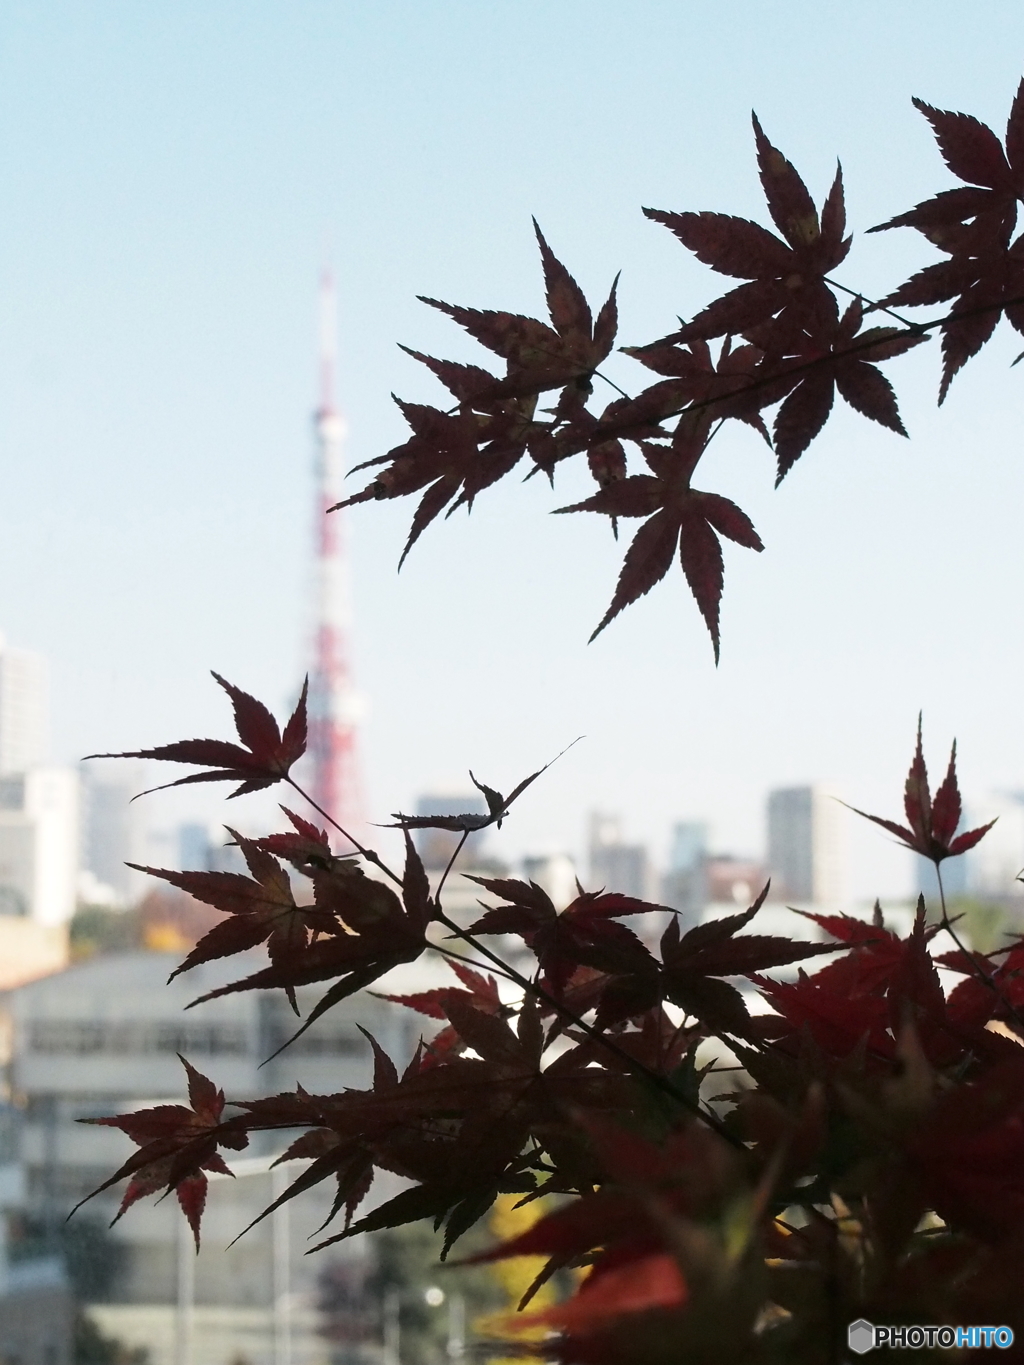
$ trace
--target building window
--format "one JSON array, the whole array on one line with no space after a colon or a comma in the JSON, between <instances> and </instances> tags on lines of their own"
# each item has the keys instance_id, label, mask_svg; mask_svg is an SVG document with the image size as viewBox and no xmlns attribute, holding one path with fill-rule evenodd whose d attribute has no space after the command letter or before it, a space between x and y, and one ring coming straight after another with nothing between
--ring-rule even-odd
<instances>
[{"instance_id":1,"label":"building window","mask_svg":"<svg viewBox=\"0 0 1024 1365\"><path fill-rule=\"evenodd\" d=\"M117 1021L36 1020L29 1025L29 1049L42 1054L102 1055L173 1054L245 1054L250 1050L247 1032L244 1027L228 1024L185 1024L174 1022L137 1023Z\"/></svg>"}]
</instances>

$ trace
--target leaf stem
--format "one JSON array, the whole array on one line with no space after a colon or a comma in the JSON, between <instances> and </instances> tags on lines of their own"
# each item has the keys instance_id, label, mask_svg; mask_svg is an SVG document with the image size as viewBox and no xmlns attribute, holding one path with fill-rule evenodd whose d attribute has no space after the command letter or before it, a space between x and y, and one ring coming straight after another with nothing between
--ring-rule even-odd
<instances>
[{"instance_id":1,"label":"leaf stem","mask_svg":"<svg viewBox=\"0 0 1024 1365\"><path fill-rule=\"evenodd\" d=\"M439 911L441 908L441 892L450 873L469 836L469 829L463 831L460 839L443 872L434 896L435 902Z\"/></svg>"},{"instance_id":2,"label":"leaf stem","mask_svg":"<svg viewBox=\"0 0 1024 1365\"><path fill-rule=\"evenodd\" d=\"M594 370L594 376L600 378L628 401L632 401L632 396L624 390L616 383L610 379L599 370Z\"/></svg>"},{"instance_id":3,"label":"leaf stem","mask_svg":"<svg viewBox=\"0 0 1024 1365\"><path fill-rule=\"evenodd\" d=\"M830 277L825 275L824 281L832 287L839 290L869 306L869 310L882 312L891 317L905 327L914 331L918 330L918 325L896 313L888 307L869 298L858 291L853 290Z\"/></svg>"},{"instance_id":4,"label":"leaf stem","mask_svg":"<svg viewBox=\"0 0 1024 1365\"><path fill-rule=\"evenodd\" d=\"M482 964L452 950L435 943L428 943L428 948L442 956L462 963L479 971L487 970L487 966L495 970L506 979L515 984L519 984L513 976L503 967L498 967L496 963Z\"/></svg>"},{"instance_id":5,"label":"leaf stem","mask_svg":"<svg viewBox=\"0 0 1024 1365\"><path fill-rule=\"evenodd\" d=\"M326 820L368 861L375 865L396 883L402 885L402 878L386 865L376 852L363 846L359 841L346 830L326 811L289 775L284 780L315 810Z\"/></svg>"}]
</instances>

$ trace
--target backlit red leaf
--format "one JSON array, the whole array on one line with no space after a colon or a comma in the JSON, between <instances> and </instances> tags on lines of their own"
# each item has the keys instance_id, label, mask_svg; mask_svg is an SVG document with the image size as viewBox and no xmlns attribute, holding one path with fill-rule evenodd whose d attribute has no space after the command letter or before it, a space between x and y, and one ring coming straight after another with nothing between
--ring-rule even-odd
<instances>
[{"instance_id":1,"label":"backlit red leaf","mask_svg":"<svg viewBox=\"0 0 1024 1365\"><path fill-rule=\"evenodd\" d=\"M946 775L933 806L923 752L921 719L919 715L915 753L905 784L904 805L909 828L851 807L855 812L884 828L913 850L937 864L947 857L959 855L975 845L993 825L995 821L952 838L960 819L961 805L955 766L956 748L954 742Z\"/></svg>"},{"instance_id":2,"label":"backlit red leaf","mask_svg":"<svg viewBox=\"0 0 1024 1365\"><path fill-rule=\"evenodd\" d=\"M188 740L144 750L112 754L95 754L87 757L118 757L150 759L205 766L214 764L217 770L189 775L150 791L200 782L230 780L242 783L230 796L234 797L267 787L287 777L291 767L305 751L307 735L306 705L308 678L304 684L298 703L282 734L270 713L260 702L214 673L214 678L231 697L238 734L246 747L215 740Z\"/></svg>"}]
</instances>

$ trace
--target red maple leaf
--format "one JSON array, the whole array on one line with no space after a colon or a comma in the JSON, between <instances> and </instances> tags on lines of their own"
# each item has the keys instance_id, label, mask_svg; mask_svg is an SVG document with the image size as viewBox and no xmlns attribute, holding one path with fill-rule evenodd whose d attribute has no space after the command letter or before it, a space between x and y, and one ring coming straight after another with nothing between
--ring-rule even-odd
<instances>
[{"instance_id":1,"label":"red maple leaf","mask_svg":"<svg viewBox=\"0 0 1024 1365\"><path fill-rule=\"evenodd\" d=\"M927 1057L939 1066L963 1056L965 1034L947 1008L934 960L926 947L942 926L926 926L924 900L919 898L913 929L906 939L899 939L877 922L872 924L843 915L806 915L850 948L848 954L809 977L801 973L795 982L770 981L760 977L752 978L791 1027L783 1034L769 1024L770 1037L796 1051L802 1034L808 1033L827 1056L842 1059L865 1043L877 1057L892 1058L900 1032L911 1020Z\"/></svg>"},{"instance_id":2,"label":"red maple leaf","mask_svg":"<svg viewBox=\"0 0 1024 1365\"><path fill-rule=\"evenodd\" d=\"M846 915L833 915L799 912L849 948L848 952L817 971L811 979L816 989L828 991L839 1000L856 1000L868 996L884 996L900 962L904 950L903 939L885 928L880 905L876 902L874 919L871 923ZM929 941L939 930L939 926L932 926L926 931Z\"/></svg>"},{"instance_id":3,"label":"red maple leaf","mask_svg":"<svg viewBox=\"0 0 1024 1365\"><path fill-rule=\"evenodd\" d=\"M464 405L452 414L428 405L408 403L395 398L414 434L405 442L381 456L355 467L361 469L383 464L388 465L363 490L331 507L331 511L371 500L390 499L425 490L413 518L399 566L423 531L448 506L449 515L461 505L471 505L476 495L509 472L522 457L535 427L532 420L535 398L494 400L489 414L483 417Z\"/></svg>"},{"instance_id":4,"label":"red maple leaf","mask_svg":"<svg viewBox=\"0 0 1024 1365\"><path fill-rule=\"evenodd\" d=\"M217 1150L219 1145L241 1151L249 1142L242 1128L222 1124L225 1094L181 1057L187 1074L190 1106L162 1105L125 1115L79 1120L84 1123L121 1128L141 1149L75 1208L128 1176L130 1180L114 1222L138 1199L161 1190L174 1191L193 1232L198 1252L201 1220L208 1184L205 1171L232 1174Z\"/></svg>"},{"instance_id":5,"label":"red maple leaf","mask_svg":"<svg viewBox=\"0 0 1024 1365\"><path fill-rule=\"evenodd\" d=\"M297 1178L242 1231L248 1231L286 1202L332 1176L336 1182L333 1204L317 1230L327 1226L343 1208L345 1229L349 1229L354 1214L372 1187L378 1139L391 1125L387 1119L383 1125L373 1123L372 1106L374 1099L391 1099L401 1086L396 1066L371 1033L357 1024L372 1049L375 1066L371 1091L348 1090L338 1095L310 1096L299 1086L295 1092L242 1103L239 1107L246 1110L253 1128L278 1129L310 1125L274 1162L275 1167L293 1160L310 1162ZM417 1074L419 1057L417 1053L404 1078Z\"/></svg>"},{"instance_id":6,"label":"red maple leaf","mask_svg":"<svg viewBox=\"0 0 1024 1365\"><path fill-rule=\"evenodd\" d=\"M591 1262L591 1268L576 1295L553 1309L529 1316L521 1325L546 1323L582 1337L602 1328L615 1316L657 1308L679 1308L690 1298L682 1261L694 1247L681 1233L687 1220L712 1216L735 1180L737 1170L727 1147L697 1125L669 1134L663 1146L593 1117L580 1124L599 1161L600 1187L542 1217L529 1229L492 1250L469 1258L470 1265L527 1255L550 1258L519 1304L521 1309L551 1274L565 1265Z\"/></svg>"},{"instance_id":7,"label":"red maple leaf","mask_svg":"<svg viewBox=\"0 0 1024 1365\"><path fill-rule=\"evenodd\" d=\"M490 974L485 976L462 963L448 958L448 965L467 989L452 987L440 987L426 992L404 995L381 994L380 998L411 1008L431 1018L447 1020L452 999L458 997L479 1011L507 1019L517 1011L511 1006L503 1005L499 997L496 979ZM465 1044L455 1027L449 1023L430 1039L422 1063L424 1069L434 1065L450 1053L460 1051Z\"/></svg>"},{"instance_id":8,"label":"red maple leaf","mask_svg":"<svg viewBox=\"0 0 1024 1365\"><path fill-rule=\"evenodd\" d=\"M776 486L825 425L833 406L836 388L847 403L863 415L906 437L893 388L874 362L896 357L924 341L924 336L904 328L878 326L862 331L863 305L856 299L840 318L833 296L829 294L830 305L823 303L815 318L790 328L773 322L750 332L752 338L764 345L775 345L776 353L769 362L780 383L765 394L772 401L781 389L795 383L774 419L774 440L778 463Z\"/></svg>"},{"instance_id":9,"label":"red maple leaf","mask_svg":"<svg viewBox=\"0 0 1024 1365\"><path fill-rule=\"evenodd\" d=\"M228 918L206 933L172 974L170 979L204 962L237 954L265 942L272 964L286 971L292 962L299 962L313 935L344 933L337 911L316 904L298 906L295 901L288 876L277 860L260 846L263 841L248 840L231 829L227 830L242 852L251 876L221 872L178 872L128 864L136 869L162 879L227 914ZM351 863L346 863L347 875L360 879L363 873ZM294 992L289 989L289 996L295 1008Z\"/></svg>"},{"instance_id":10,"label":"red maple leaf","mask_svg":"<svg viewBox=\"0 0 1024 1365\"><path fill-rule=\"evenodd\" d=\"M450 515L463 504L471 507L476 495L511 471L534 442L542 441L554 424L535 421L537 394L552 388L565 388L555 411L561 416L578 410L589 391L593 373L612 348L617 328L616 285L595 319L576 281L551 251L538 226L534 223L542 258L551 326L523 315L455 306L425 297L422 301L451 316L480 343L506 360L506 376L498 377L479 367L439 360L414 351L407 352L430 368L459 401L455 412L395 399L414 432L408 441L357 469L387 465L362 491L336 505L340 508L364 501L398 497L423 489L400 563L423 531L446 507Z\"/></svg>"},{"instance_id":11,"label":"red maple leaf","mask_svg":"<svg viewBox=\"0 0 1024 1365\"><path fill-rule=\"evenodd\" d=\"M564 1152L573 1150L572 1138L561 1138L567 1108L607 1107L626 1101L629 1083L594 1066L594 1043L568 1049L542 1068L541 1059L547 1041L537 1005L528 999L521 1009L515 1030L504 1020L467 1002L464 992L453 991L447 1004L448 1017L472 1057L451 1051L435 1065L408 1072L391 1094L361 1102L358 1122L373 1126L378 1164L421 1182L419 1188L406 1190L333 1240L431 1215L445 1226L445 1249L476 1220L501 1189L525 1192L536 1186L531 1171L540 1151L527 1143L532 1133L539 1143L550 1142ZM587 1180L593 1177L593 1162L586 1163Z\"/></svg>"},{"instance_id":12,"label":"red maple leaf","mask_svg":"<svg viewBox=\"0 0 1024 1365\"><path fill-rule=\"evenodd\" d=\"M341 859L333 869L313 873L315 907L297 907L287 915L288 947L268 967L197 998L189 1007L226 995L254 989L284 988L294 1002L294 990L299 986L334 980L289 1043L302 1034L329 1008L372 983L399 964L414 961L427 948L426 929L436 910L420 858L406 833L406 861L401 898L387 885ZM304 933L331 923L334 930L302 940Z\"/></svg>"},{"instance_id":13,"label":"red maple leaf","mask_svg":"<svg viewBox=\"0 0 1024 1365\"><path fill-rule=\"evenodd\" d=\"M980 1079L953 1087L940 1096L919 1130L906 1141L917 1175L940 1216L986 1240L1008 1239L1020 1227L1024 1212L1024 1064L1020 1049L1012 1044L1005 1060L990 1068Z\"/></svg>"},{"instance_id":14,"label":"red maple leaf","mask_svg":"<svg viewBox=\"0 0 1024 1365\"><path fill-rule=\"evenodd\" d=\"M284 806L280 806L295 831L272 834L254 841L259 848L291 864L307 876L318 870L330 870L343 865L349 867L353 866L351 859L337 859L332 852L328 833Z\"/></svg>"},{"instance_id":15,"label":"red maple leaf","mask_svg":"<svg viewBox=\"0 0 1024 1365\"><path fill-rule=\"evenodd\" d=\"M847 998L820 980L822 972L809 976L801 970L795 981L780 981L753 975L751 979L789 1027L779 1028L773 1016L757 1016L757 1027L777 1045L788 1042L793 1049L798 1049L802 1035L808 1034L827 1056L840 1058L848 1056L864 1040L876 1052L888 1056L892 1050L892 1041L887 1032L888 1014L884 997L869 995Z\"/></svg>"},{"instance_id":16,"label":"red maple leaf","mask_svg":"<svg viewBox=\"0 0 1024 1365\"><path fill-rule=\"evenodd\" d=\"M975 846L994 824L996 820L956 836L962 813L962 806L955 769L956 745L954 741L946 775L932 802L922 745L922 720L919 715L915 755L905 784L904 805L909 827L848 807L891 833L909 848L937 864L949 856L958 856Z\"/></svg>"},{"instance_id":17,"label":"red maple leaf","mask_svg":"<svg viewBox=\"0 0 1024 1365\"><path fill-rule=\"evenodd\" d=\"M488 808L487 815L471 812L454 815L422 815L412 816L397 812L392 813L396 824L387 827L401 828L406 831L417 829L439 829L466 834L480 830L493 824L499 829L513 802L556 761L576 743L576 739L540 769L519 782L507 796L476 779L472 771L468 773L472 782L483 795Z\"/></svg>"},{"instance_id":18,"label":"red maple leaf","mask_svg":"<svg viewBox=\"0 0 1024 1365\"><path fill-rule=\"evenodd\" d=\"M637 396L631 403L653 407L655 398L666 416L673 415L686 401L708 408L713 418L734 417L751 425L768 441L768 435L759 409L776 400L766 389L753 383L763 352L755 345L732 346L732 337L726 336L716 364L707 342L699 338L692 339L687 346L677 345L672 339L664 339L645 346L621 348L623 352L668 378L668 382L654 386Z\"/></svg>"},{"instance_id":19,"label":"red maple leaf","mask_svg":"<svg viewBox=\"0 0 1024 1365\"><path fill-rule=\"evenodd\" d=\"M937 959L941 966L966 975L967 979L957 984L950 993L947 1002L949 1015L962 1029L982 1028L993 1018L1006 1022L1019 1036L1024 1005L1024 947L1018 942L985 954L956 949ZM993 960L999 957L1004 959L996 965Z\"/></svg>"},{"instance_id":20,"label":"red maple leaf","mask_svg":"<svg viewBox=\"0 0 1024 1365\"><path fill-rule=\"evenodd\" d=\"M703 262L720 273L749 280L705 308L669 340L705 339L727 334L743 335L786 310L802 319L811 317L832 298L823 277L846 257L851 238L844 238L845 214L841 170L837 174L819 217L804 183L790 162L767 140L755 115L753 120L761 181L773 221L783 235L781 239L752 221L718 213L671 213L645 208L644 215L665 225Z\"/></svg>"},{"instance_id":21,"label":"red maple leaf","mask_svg":"<svg viewBox=\"0 0 1024 1365\"><path fill-rule=\"evenodd\" d=\"M612 972L636 972L655 965L649 951L629 928L616 922L616 917L658 910L663 908L617 893L582 893L559 913L545 891L535 883L473 876L472 880L509 903L487 910L470 928L469 933L518 934L537 956L547 986L560 997L570 977L581 964Z\"/></svg>"},{"instance_id":22,"label":"red maple leaf","mask_svg":"<svg viewBox=\"0 0 1024 1365\"><path fill-rule=\"evenodd\" d=\"M747 515L726 497L692 488L690 478L709 440L711 418L703 411L681 418L670 447L647 442L641 447L652 474L630 476L609 485L584 501L556 510L561 513L591 511L613 517L647 517L628 549L611 604L591 637L591 641L627 606L648 592L667 574L678 552L683 571L712 638L716 661L719 656L719 612L725 572L719 536L760 552L764 547Z\"/></svg>"},{"instance_id":23,"label":"red maple leaf","mask_svg":"<svg viewBox=\"0 0 1024 1365\"><path fill-rule=\"evenodd\" d=\"M971 116L938 109L916 98L913 102L930 122L947 166L967 187L943 192L869 231L913 226L950 258L917 272L883 301L886 305L923 306L954 299L949 320L943 326L943 371L938 402L943 403L954 375L991 337L1003 312L1015 330L1024 334L1024 236L1010 243L1017 218L1017 203L1024 195L1024 81L1020 83L1007 124L1005 153L997 136L988 126Z\"/></svg>"},{"instance_id":24,"label":"red maple leaf","mask_svg":"<svg viewBox=\"0 0 1024 1365\"><path fill-rule=\"evenodd\" d=\"M507 361L507 377L493 381L490 389L474 396L474 400L526 396L571 384L578 389L588 388L592 375L611 350L617 329L616 282L595 320L581 288L550 249L535 219L534 227L541 252L551 326L521 315L460 307L423 297L422 301L453 318L480 343Z\"/></svg>"},{"instance_id":25,"label":"red maple leaf","mask_svg":"<svg viewBox=\"0 0 1024 1365\"><path fill-rule=\"evenodd\" d=\"M665 998L716 1030L746 1036L750 1027L750 1017L740 991L722 977L748 975L835 950L830 946L801 942L775 935L738 935L738 931L752 921L764 902L771 884L767 884L747 911L699 924L682 935L674 917L661 937L662 987Z\"/></svg>"},{"instance_id":26,"label":"red maple leaf","mask_svg":"<svg viewBox=\"0 0 1024 1365\"><path fill-rule=\"evenodd\" d=\"M229 742L209 739L186 740L146 750L111 754L92 754L88 758L118 757L150 759L214 767L214 771L192 774L148 791L195 783L228 780L242 782L231 797L259 790L287 778L291 767L305 751L307 736L306 704L309 679L304 682L298 703L282 734L272 714L264 705L214 672L212 676L231 698L237 732L245 748Z\"/></svg>"}]
</instances>

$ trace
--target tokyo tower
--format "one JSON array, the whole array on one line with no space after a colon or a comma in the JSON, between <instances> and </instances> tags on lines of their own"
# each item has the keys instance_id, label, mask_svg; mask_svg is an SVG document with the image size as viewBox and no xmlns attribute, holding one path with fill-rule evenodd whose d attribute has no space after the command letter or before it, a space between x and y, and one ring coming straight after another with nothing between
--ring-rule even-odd
<instances>
[{"instance_id":1,"label":"tokyo tower","mask_svg":"<svg viewBox=\"0 0 1024 1365\"><path fill-rule=\"evenodd\" d=\"M343 511L326 512L343 497L342 453L347 427L335 404L336 320L335 286L330 270L322 272L319 295L319 403L314 415L316 465L314 618L310 678L308 751L311 763L311 795L318 805L359 839L362 811L356 728L360 707L353 685L349 647L352 611Z\"/></svg>"}]
</instances>

